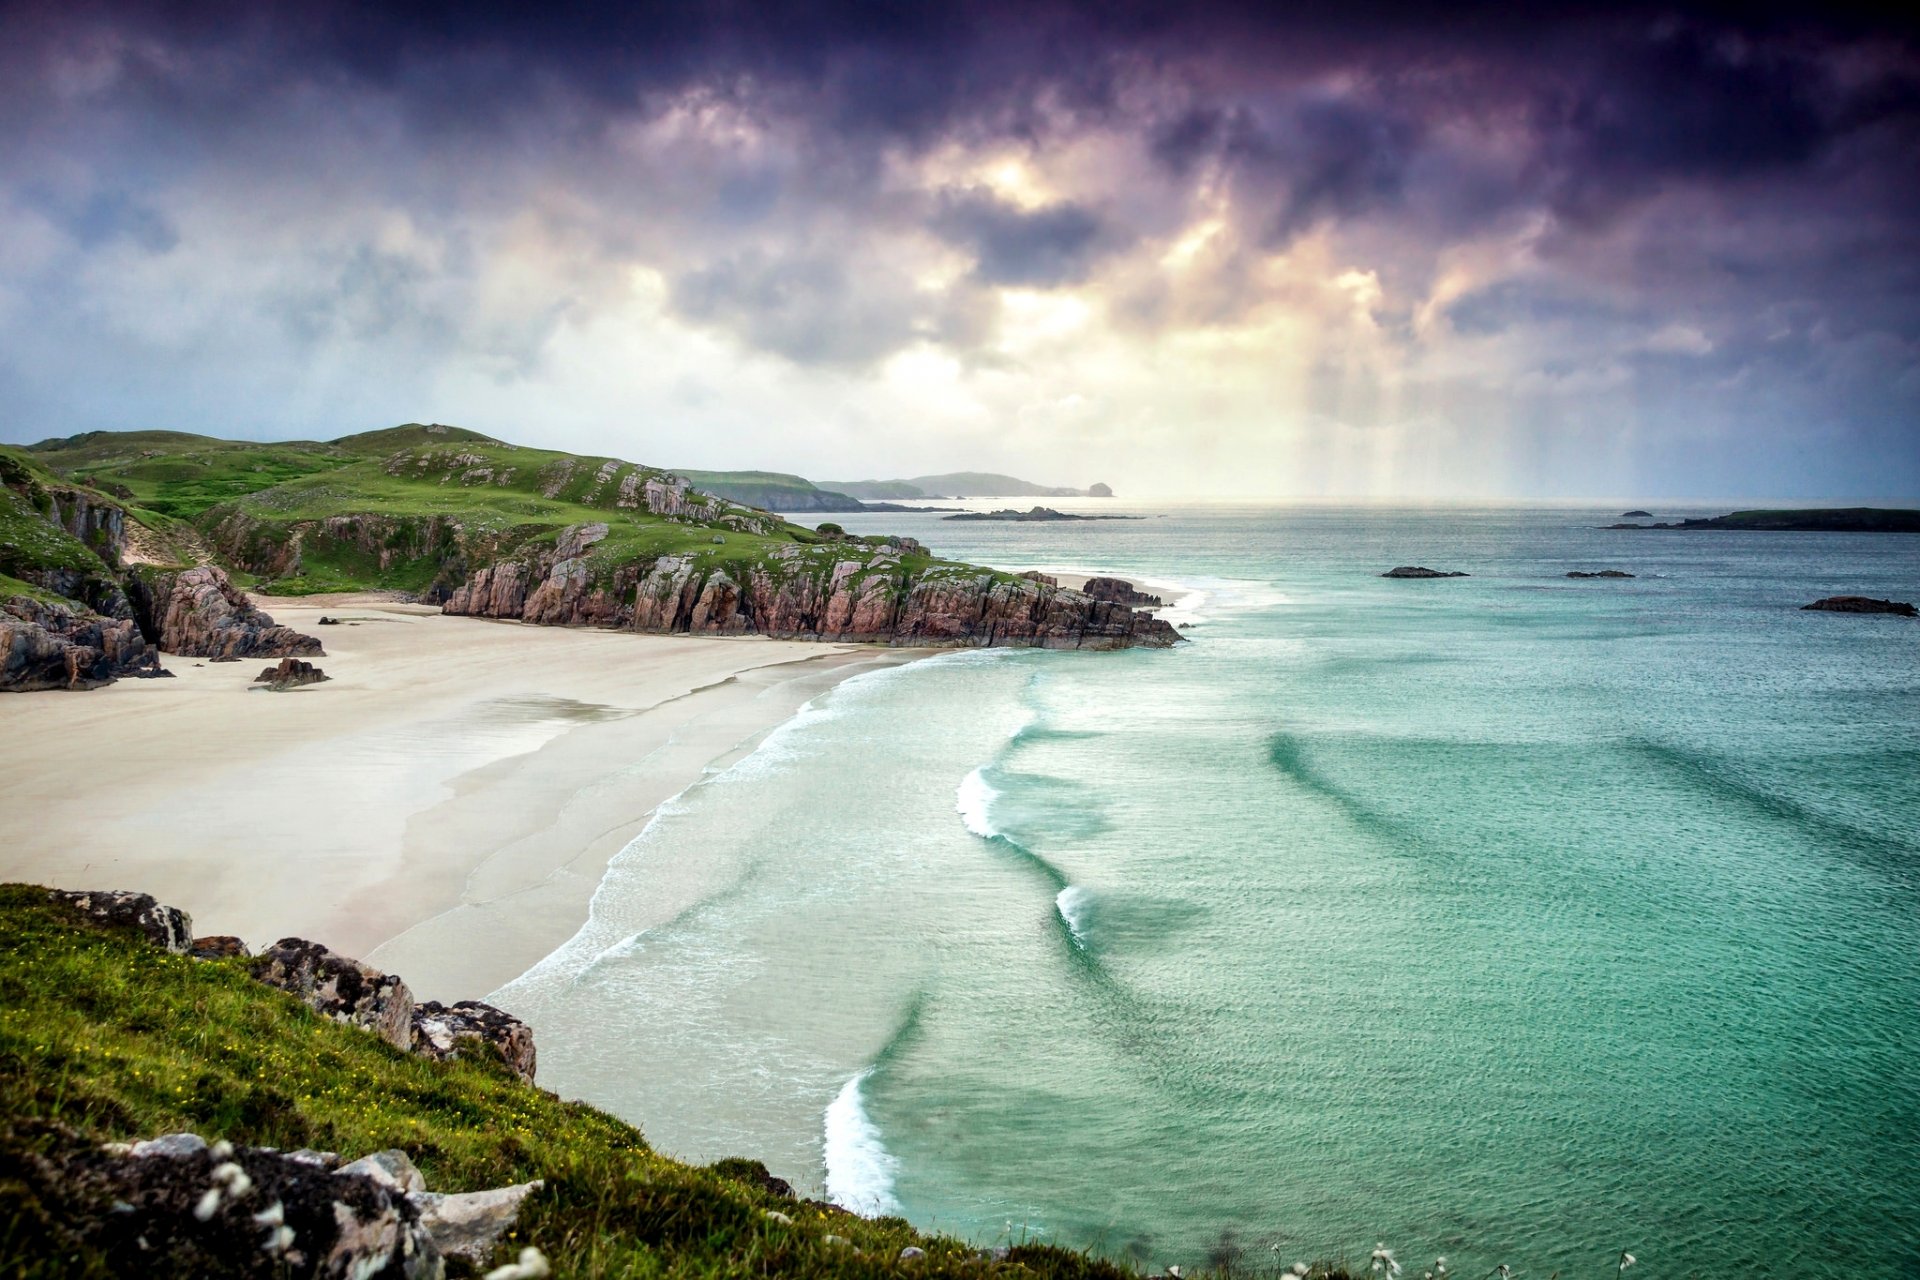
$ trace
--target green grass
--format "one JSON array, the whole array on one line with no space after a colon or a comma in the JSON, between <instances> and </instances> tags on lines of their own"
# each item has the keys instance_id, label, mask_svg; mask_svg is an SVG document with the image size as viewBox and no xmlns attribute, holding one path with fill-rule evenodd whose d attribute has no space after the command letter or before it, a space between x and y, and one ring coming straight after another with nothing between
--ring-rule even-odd
<instances>
[{"instance_id":1,"label":"green grass","mask_svg":"<svg viewBox=\"0 0 1920 1280\"><path fill-rule=\"evenodd\" d=\"M107 1260L61 1243L21 1166L36 1155L73 1141L126 1141L182 1129L243 1144L333 1150L349 1158L393 1146L407 1150L436 1191L463 1191L540 1178L548 1184L531 1199L496 1261L506 1261L526 1242L542 1248L561 1277L852 1278L892 1275L1118 1280L1128 1274L1101 1260L1049 1246L1017 1246L1004 1261L985 1261L961 1241L921 1235L900 1219L863 1220L777 1198L723 1170L690 1167L652 1153L638 1130L600 1111L520 1083L496 1060L429 1061L394 1049L370 1033L324 1021L288 995L253 982L242 961L199 962L165 954L133 934L92 925L31 886L0 885L0 1276L108 1277ZM907 1244L928 1251L917 1264L896 1262ZM764 1216L770 1208L791 1216L790 1226ZM823 1239L832 1233L860 1251Z\"/></svg>"},{"instance_id":2,"label":"green grass","mask_svg":"<svg viewBox=\"0 0 1920 1280\"><path fill-rule=\"evenodd\" d=\"M125 502L166 517L192 518L219 504L308 475L353 464L363 453L338 443L297 442L267 443L223 440L177 432L96 432L32 445L33 457L65 478L115 492L126 491Z\"/></svg>"},{"instance_id":3,"label":"green grass","mask_svg":"<svg viewBox=\"0 0 1920 1280\"><path fill-rule=\"evenodd\" d=\"M89 573L104 573L107 568L98 555L48 518L51 507L48 489L62 484L27 453L0 446L0 572L16 577L39 570L66 569Z\"/></svg>"}]
</instances>

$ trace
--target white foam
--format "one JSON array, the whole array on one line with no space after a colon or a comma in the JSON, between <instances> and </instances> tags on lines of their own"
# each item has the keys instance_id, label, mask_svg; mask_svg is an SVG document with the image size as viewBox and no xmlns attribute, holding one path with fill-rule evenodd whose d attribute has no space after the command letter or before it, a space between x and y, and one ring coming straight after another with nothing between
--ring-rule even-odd
<instances>
[{"instance_id":1,"label":"white foam","mask_svg":"<svg viewBox=\"0 0 1920 1280\"><path fill-rule=\"evenodd\" d=\"M963 780L957 791L956 809L968 830L978 836L989 839L1001 833L990 821L991 806L1001 793L988 782L984 776L987 766L980 766L971 771Z\"/></svg>"},{"instance_id":2,"label":"white foam","mask_svg":"<svg viewBox=\"0 0 1920 1280\"><path fill-rule=\"evenodd\" d=\"M899 1161L885 1149L878 1130L864 1110L862 1087L871 1072L870 1068L849 1079L824 1114L825 1189L830 1200L841 1207L865 1216L881 1216L900 1213L900 1205L893 1192Z\"/></svg>"},{"instance_id":3,"label":"white foam","mask_svg":"<svg viewBox=\"0 0 1920 1280\"><path fill-rule=\"evenodd\" d=\"M1059 892L1056 898L1056 909L1067 926L1076 944L1085 949L1087 942L1084 927L1087 909L1091 903L1092 897L1091 891L1082 886L1070 884Z\"/></svg>"}]
</instances>

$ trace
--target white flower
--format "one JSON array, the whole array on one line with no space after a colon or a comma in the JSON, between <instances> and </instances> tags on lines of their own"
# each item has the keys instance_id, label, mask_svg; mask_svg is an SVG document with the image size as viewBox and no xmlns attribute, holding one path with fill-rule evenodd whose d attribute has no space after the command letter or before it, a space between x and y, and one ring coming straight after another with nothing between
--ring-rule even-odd
<instances>
[{"instance_id":1,"label":"white flower","mask_svg":"<svg viewBox=\"0 0 1920 1280\"><path fill-rule=\"evenodd\" d=\"M1303 1277L1308 1275L1310 1268L1309 1264L1304 1262L1296 1262L1291 1269L1293 1275Z\"/></svg>"},{"instance_id":2,"label":"white flower","mask_svg":"<svg viewBox=\"0 0 1920 1280\"><path fill-rule=\"evenodd\" d=\"M551 1274L548 1262L538 1248L528 1247L522 1250L518 1262L500 1267L486 1273L483 1280L543 1280Z\"/></svg>"},{"instance_id":3,"label":"white flower","mask_svg":"<svg viewBox=\"0 0 1920 1280\"><path fill-rule=\"evenodd\" d=\"M232 1156L234 1149L229 1141L223 1139L216 1142L209 1150L209 1154L214 1160L221 1161L227 1160Z\"/></svg>"},{"instance_id":4,"label":"white flower","mask_svg":"<svg viewBox=\"0 0 1920 1280\"><path fill-rule=\"evenodd\" d=\"M1176 1265L1171 1265L1166 1268L1167 1274L1175 1280L1180 1280L1183 1273L1181 1268Z\"/></svg>"},{"instance_id":5,"label":"white flower","mask_svg":"<svg viewBox=\"0 0 1920 1280\"><path fill-rule=\"evenodd\" d=\"M1631 1253L1623 1251L1621 1257L1617 1270L1617 1274L1627 1268L1635 1264L1637 1260Z\"/></svg>"},{"instance_id":6,"label":"white flower","mask_svg":"<svg viewBox=\"0 0 1920 1280\"><path fill-rule=\"evenodd\" d=\"M269 1235L262 1247L264 1251L271 1255L277 1255L283 1252L294 1243L295 1233L292 1228L282 1225L275 1228Z\"/></svg>"},{"instance_id":7,"label":"white flower","mask_svg":"<svg viewBox=\"0 0 1920 1280\"><path fill-rule=\"evenodd\" d=\"M282 1202L276 1200L269 1208L253 1215L254 1222L261 1226L280 1226L284 1221L284 1211Z\"/></svg>"},{"instance_id":8,"label":"white flower","mask_svg":"<svg viewBox=\"0 0 1920 1280\"><path fill-rule=\"evenodd\" d=\"M208 1221L218 1209L221 1198L221 1190L217 1186L209 1189L202 1195L195 1208L194 1213L195 1218L202 1222Z\"/></svg>"}]
</instances>

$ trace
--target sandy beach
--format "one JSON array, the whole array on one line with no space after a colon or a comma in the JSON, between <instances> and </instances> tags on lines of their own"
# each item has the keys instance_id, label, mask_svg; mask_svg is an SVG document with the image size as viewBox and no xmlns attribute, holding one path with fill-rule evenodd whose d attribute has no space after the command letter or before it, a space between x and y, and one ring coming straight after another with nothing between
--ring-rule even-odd
<instances>
[{"instance_id":1,"label":"sandy beach","mask_svg":"<svg viewBox=\"0 0 1920 1280\"><path fill-rule=\"evenodd\" d=\"M736 758L805 703L852 674L912 659L914 652L756 639L657 637L445 617L432 608L361 596L261 602L280 621L324 640L327 684L279 694L250 686L265 660L222 663L167 657L172 680L125 680L99 691L14 694L0 700L0 804L7 817L0 878L69 888L137 888L192 913L197 933L235 933L257 948L284 936L306 936L404 977L419 999L479 998L520 974L577 930L608 860L639 832L659 803Z\"/></svg>"}]
</instances>

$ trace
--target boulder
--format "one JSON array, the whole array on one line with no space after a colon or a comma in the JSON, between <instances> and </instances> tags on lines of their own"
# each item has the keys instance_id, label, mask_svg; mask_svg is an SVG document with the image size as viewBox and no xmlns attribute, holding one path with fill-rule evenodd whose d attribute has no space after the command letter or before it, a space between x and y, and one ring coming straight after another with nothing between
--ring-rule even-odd
<instances>
[{"instance_id":1,"label":"boulder","mask_svg":"<svg viewBox=\"0 0 1920 1280\"><path fill-rule=\"evenodd\" d=\"M63 1228L104 1255L113 1274L129 1276L314 1277L338 1280L438 1280L446 1273L441 1253L421 1219L421 1208L369 1178L334 1171L271 1149L207 1144L193 1134L180 1134L123 1149L93 1147L66 1131L21 1171L25 1193L58 1214Z\"/></svg>"},{"instance_id":2,"label":"boulder","mask_svg":"<svg viewBox=\"0 0 1920 1280\"><path fill-rule=\"evenodd\" d=\"M1404 566L1399 566L1380 575L1385 578L1402 579L1426 579L1468 577L1468 573L1457 571L1439 571L1420 566Z\"/></svg>"},{"instance_id":3,"label":"boulder","mask_svg":"<svg viewBox=\"0 0 1920 1280\"><path fill-rule=\"evenodd\" d=\"M536 1181L469 1193L444 1194L421 1191L407 1197L418 1213L420 1222L442 1255L460 1257L477 1265L485 1262L499 1240L513 1225L527 1196L544 1185L540 1179Z\"/></svg>"},{"instance_id":4,"label":"boulder","mask_svg":"<svg viewBox=\"0 0 1920 1280\"><path fill-rule=\"evenodd\" d=\"M142 570L129 575L141 628L164 652L193 657L277 657L289 655L316 656L324 653L319 640L276 624L270 616L254 607L248 597L232 585L224 571L209 564L181 570Z\"/></svg>"},{"instance_id":5,"label":"boulder","mask_svg":"<svg viewBox=\"0 0 1920 1280\"><path fill-rule=\"evenodd\" d=\"M1023 579L1035 582L1047 587L1058 587L1058 577L1041 573L1037 571L1026 571L1017 575Z\"/></svg>"},{"instance_id":6,"label":"boulder","mask_svg":"<svg viewBox=\"0 0 1920 1280\"><path fill-rule=\"evenodd\" d=\"M1871 614L1889 614L1908 617L1916 617L1916 607L1911 603L1857 596L1836 596L1822 599L1801 607L1805 610Z\"/></svg>"},{"instance_id":7,"label":"boulder","mask_svg":"<svg viewBox=\"0 0 1920 1280\"><path fill-rule=\"evenodd\" d=\"M269 690L282 691L319 683L330 679L323 670L304 660L285 656L276 666L264 668L252 683L266 685Z\"/></svg>"},{"instance_id":8,"label":"boulder","mask_svg":"<svg viewBox=\"0 0 1920 1280\"><path fill-rule=\"evenodd\" d=\"M318 1013L337 1022L365 1027L403 1051L412 1047L413 996L399 976L382 973L357 960L336 954L323 945L297 938L282 939L255 958L251 971L255 979L297 995Z\"/></svg>"},{"instance_id":9,"label":"boulder","mask_svg":"<svg viewBox=\"0 0 1920 1280\"><path fill-rule=\"evenodd\" d=\"M426 1191L425 1178L404 1150L388 1149L368 1155L339 1167L338 1173L369 1177L393 1193L403 1195Z\"/></svg>"},{"instance_id":10,"label":"boulder","mask_svg":"<svg viewBox=\"0 0 1920 1280\"><path fill-rule=\"evenodd\" d=\"M495 1007L479 1001L462 1001L449 1006L430 1000L415 1007L412 1017L411 1048L420 1055L442 1060L459 1056L462 1041L477 1041L495 1049L515 1074L528 1083L535 1081L536 1051L532 1029L520 1020Z\"/></svg>"},{"instance_id":11,"label":"boulder","mask_svg":"<svg viewBox=\"0 0 1920 1280\"><path fill-rule=\"evenodd\" d=\"M195 959L208 960L249 957L251 953L249 947L241 938L230 935L212 935L207 937L197 938L192 941L189 954Z\"/></svg>"},{"instance_id":12,"label":"boulder","mask_svg":"<svg viewBox=\"0 0 1920 1280\"><path fill-rule=\"evenodd\" d=\"M150 895L128 891L75 891L53 890L49 895L53 900L65 903L98 922L138 930L155 944L173 954L187 954L193 944L191 917L181 910L159 903Z\"/></svg>"},{"instance_id":13,"label":"boulder","mask_svg":"<svg viewBox=\"0 0 1920 1280\"><path fill-rule=\"evenodd\" d=\"M758 1188L775 1197L786 1199L796 1198L790 1182L775 1175L760 1161L741 1158L729 1158L714 1163L710 1168L717 1174Z\"/></svg>"}]
</instances>

